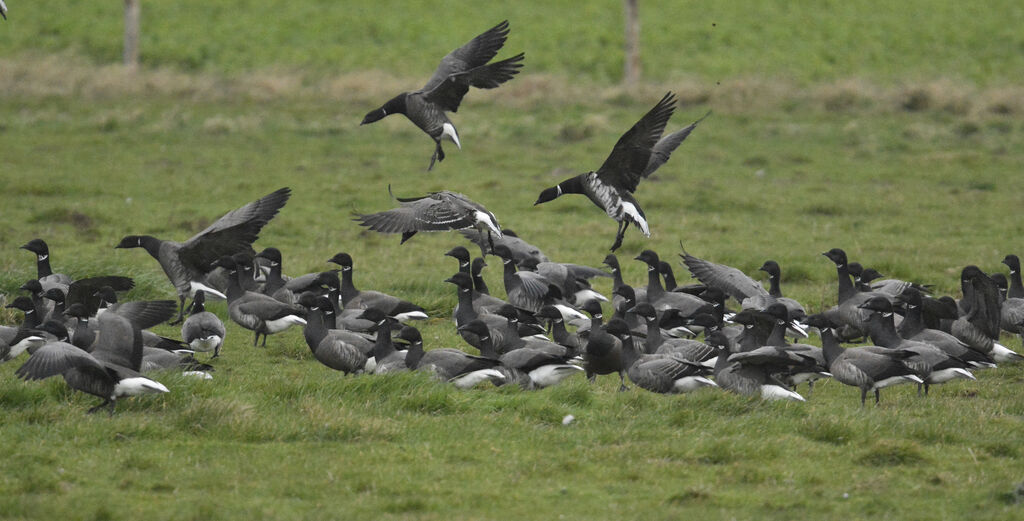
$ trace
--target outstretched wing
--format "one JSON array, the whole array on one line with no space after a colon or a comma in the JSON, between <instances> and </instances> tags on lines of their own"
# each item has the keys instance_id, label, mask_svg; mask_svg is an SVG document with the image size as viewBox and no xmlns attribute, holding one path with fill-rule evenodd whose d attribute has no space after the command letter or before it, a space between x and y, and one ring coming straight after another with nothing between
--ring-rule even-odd
<instances>
[{"instance_id":1,"label":"outstretched wing","mask_svg":"<svg viewBox=\"0 0 1024 521\"><path fill-rule=\"evenodd\" d=\"M441 194L432 194L431 196L410 200L401 200L401 207L379 213L358 215L354 220L374 231L385 233L404 233L424 231L441 231L471 227L475 222L475 212L469 211L462 204L452 204L456 201Z\"/></svg>"},{"instance_id":2,"label":"outstretched wing","mask_svg":"<svg viewBox=\"0 0 1024 521\"><path fill-rule=\"evenodd\" d=\"M681 130L672 133L659 140L654 146L648 163L641 177L647 178L655 171L667 161L672 153L688 136L711 112L710 111L702 117Z\"/></svg>"},{"instance_id":3,"label":"outstretched wing","mask_svg":"<svg viewBox=\"0 0 1024 521\"><path fill-rule=\"evenodd\" d=\"M661 137L665 127L675 108L676 99L673 93L669 92L627 132L621 136L608 157L597 171L598 178L604 183L630 192L634 191L649 163L653 148Z\"/></svg>"},{"instance_id":4,"label":"outstretched wing","mask_svg":"<svg viewBox=\"0 0 1024 521\"><path fill-rule=\"evenodd\" d=\"M72 368L87 368L99 372L106 372L102 364L91 355L78 347L64 342L51 342L38 349L15 373L18 377L27 380L38 380L61 374Z\"/></svg>"},{"instance_id":5,"label":"outstretched wing","mask_svg":"<svg viewBox=\"0 0 1024 521\"><path fill-rule=\"evenodd\" d=\"M685 252L679 255L693 276L708 286L717 288L741 302L747 298L760 295L768 296L768 292L764 289L762 285L737 269L726 265L717 264L691 255Z\"/></svg>"},{"instance_id":6,"label":"outstretched wing","mask_svg":"<svg viewBox=\"0 0 1024 521\"><path fill-rule=\"evenodd\" d=\"M228 213L184 243L179 250L179 257L184 264L201 273L208 273L210 264L223 256L228 256L241 252L252 252L251 244L256 241L261 230L278 212L288 200L291 192L289 188L285 187Z\"/></svg>"},{"instance_id":7,"label":"outstretched wing","mask_svg":"<svg viewBox=\"0 0 1024 521\"><path fill-rule=\"evenodd\" d=\"M495 88L509 80L520 71L524 57L524 52L507 59L474 68L467 71L451 74L432 89L424 92L425 98L429 101L437 104L447 111L456 112L463 98L468 91L470 87L489 89Z\"/></svg>"},{"instance_id":8,"label":"outstretched wing","mask_svg":"<svg viewBox=\"0 0 1024 521\"><path fill-rule=\"evenodd\" d=\"M434 74L428 81L421 91L431 91L453 74L462 73L484 65L494 58L506 41L509 31L509 25L507 19L474 38L464 45L452 51L442 59Z\"/></svg>"}]
</instances>

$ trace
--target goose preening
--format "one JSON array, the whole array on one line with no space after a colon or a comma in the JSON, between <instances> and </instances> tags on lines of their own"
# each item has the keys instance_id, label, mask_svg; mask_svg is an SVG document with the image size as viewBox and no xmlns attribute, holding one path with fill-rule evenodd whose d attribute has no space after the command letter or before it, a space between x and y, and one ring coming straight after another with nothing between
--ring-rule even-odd
<instances>
[{"instance_id":1,"label":"goose preening","mask_svg":"<svg viewBox=\"0 0 1024 521\"><path fill-rule=\"evenodd\" d=\"M392 114L401 113L435 141L435 150L427 170L431 170L436 162L441 162L446 157L441 145L442 139L449 139L461 150L460 140L454 125L444 112L456 112L470 87L489 89L496 88L516 75L522 66L524 53L496 62L489 63L503 46L509 34L509 25L507 19L446 55L424 87L419 90L399 94L380 107L366 114L360 125L372 123Z\"/></svg>"},{"instance_id":2,"label":"goose preening","mask_svg":"<svg viewBox=\"0 0 1024 521\"><path fill-rule=\"evenodd\" d=\"M190 313L183 323L181 329L182 340L188 344L190 349L197 352L213 352L212 358L217 358L226 335L226 330L222 321L214 314L205 310L205 292L199 289L196 293L190 308Z\"/></svg>"},{"instance_id":3,"label":"goose preening","mask_svg":"<svg viewBox=\"0 0 1024 521\"><path fill-rule=\"evenodd\" d=\"M213 269L213 265L219 258L243 252L254 254L251 244L256 241L261 230L273 218L289 199L290 189L285 187L225 214L209 226L183 243L160 239L147 235L130 235L123 238L115 248L143 248L156 259L175 288L179 299L179 312L176 324L183 320L186 299L194 296L196 290L202 289L207 295L223 299L227 298L223 292L208 285L206 277Z\"/></svg>"},{"instance_id":4,"label":"goose preening","mask_svg":"<svg viewBox=\"0 0 1024 521\"><path fill-rule=\"evenodd\" d=\"M676 102L675 94L669 92L629 130L621 136L603 165L595 171L580 174L542 191L534 204L538 205L555 199L565 194L583 194L610 217L618 222L618 230L611 251L620 248L626 230L630 224L635 224L647 238L651 235L646 217L638 202L633 196L639 182L659 168L668 158L672 151L700 120L692 124L686 132L676 141L671 135L660 141L664 129L675 108Z\"/></svg>"},{"instance_id":5,"label":"goose preening","mask_svg":"<svg viewBox=\"0 0 1024 521\"><path fill-rule=\"evenodd\" d=\"M388 185L389 194L401 204L398 208L377 213L358 215L354 220L371 230L383 233L402 233L401 243L407 241L418 232L457 230L467 228L475 228L488 235L488 242L493 245L492 235L500 238L502 233L495 216L485 208L462 194L448 191L432 192L425 196L410 198L394 197Z\"/></svg>"}]
</instances>

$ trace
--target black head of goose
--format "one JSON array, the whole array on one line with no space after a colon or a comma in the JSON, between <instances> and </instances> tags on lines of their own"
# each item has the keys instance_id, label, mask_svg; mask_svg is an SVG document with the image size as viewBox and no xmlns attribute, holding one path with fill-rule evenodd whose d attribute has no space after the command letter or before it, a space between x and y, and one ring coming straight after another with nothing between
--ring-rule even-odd
<instances>
[{"instance_id":1,"label":"black head of goose","mask_svg":"<svg viewBox=\"0 0 1024 521\"><path fill-rule=\"evenodd\" d=\"M360 125L370 124L392 114L401 113L435 141L435 150L427 170L431 170L436 162L444 161L445 155L441 145L442 139L449 139L461 149L458 133L444 112L456 112L470 87L493 89L514 77L522 66L524 53L503 60L489 63L503 46L509 34L509 27L507 19L477 36L462 46L452 51L443 58L432 76L421 90L401 93L380 107L366 114Z\"/></svg>"},{"instance_id":2,"label":"black head of goose","mask_svg":"<svg viewBox=\"0 0 1024 521\"><path fill-rule=\"evenodd\" d=\"M1024 283L1022 283L1022 279L1020 271L1020 261L1017 255L1013 254L1007 254L1001 262L1009 268L1010 273L1009 280L1009 284L1006 296L1010 298L1024 298Z\"/></svg>"},{"instance_id":3,"label":"black head of goose","mask_svg":"<svg viewBox=\"0 0 1024 521\"><path fill-rule=\"evenodd\" d=\"M806 324L819 330L821 336L823 355L833 379L849 386L860 388L862 407L865 403L868 391L874 391L876 406L880 401L880 389L903 383L913 383L922 384L923 382L903 360L914 355L911 351L897 350L882 350L859 347L846 349L841 347L833 331L841 324L830 319L824 314L808 316Z\"/></svg>"},{"instance_id":4,"label":"black head of goose","mask_svg":"<svg viewBox=\"0 0 1024 521\"><path fill-rule=\"evenodd\" d=\"M53 273L50 263L50 252L47 244L43 239L36 238L21 246L20 249L24 249L35 254L37 259L37 279L42 282L63 284L67 285L72 282L69 276L61 273Z\"/></svg>"},{"instance_id":5,"label":"black head of goose","mask_svg":"<svg viewBox=\"0 0 1024 521\"><path fill-rule=\"evenodd\" d=\"M272 247L267 247L254 256L254 267L253 280L257 285L258 291L287 303L295 302L295 295L291 288L286 286L287 282L283 274L283 258L279 249ZM310 282L314 279L316 275L311 275ZM262 285L257 284L262 280Z\"/></svg>"},{"instance_id":6,"label":"black head of goose","mask_svg":"<svg viewBox=\"0 0 1024 521\"><path fill-rule=\"evenodd\" d=\"M353 280L353 259L348 253L342 252L335 255L327 261L341 266L342 275L341 280L341 297L344 307L362 309L375 308L400 320L419 319L424 319L428 317L424 308L399 298L381 292L367 290L361 291L355 287Z\"/></svg>"},{"instance_id":7,"label":"black head of goose","mask_svg":"<svg viewBox=\"0 0 1024 521\"><path fill-rule=\"evenodd\" d=\"M266 295L242 289L240 279L242 275L240 268L235 259L231 257L221 257L215 264L226 269L229 275L229 284L227 291L229 318L239 325L254 332L254 347L259 345L259 336L263 335L263 344L265 348L267 336L280 332L294 325L306 325L305 310L300 306L286 304Z\"/></svg>"},{"instance_id":8,"label":"black head of goose","mask_svg":"<svg viewBox=\"0 0 1024 521\"><path fill-rule=\"evenodd\" d=\"M1000 301L1004 301L1007 297L1008 292L1010 283L1008 279L1004 274L1000 273L994 273L990 275L992 279L995 283L999 291Z\"/></svg>"},{"instance_id":9,"label":"black head of goose","mask_svg":"<svg viewBox=\"0 0 1024 521\"><path fill-rule=\"evenodd\" d=\"M550 325L551 334L554 342L570 350L573 356L578 355L582 344L578 335L567 330L565 323L565 317L558 308L551 306L545 306L540 309L536 315L537 319L546 320Z\"/></svg>"},{"instance_id":10,"label":"black head of goose","mask_svg":"<svg viewBox=\"0 0 1024 521\"><path fill-rule=\"evenodd\" d=\"M198 290L190 307L189 315L183 323L181 330L182 338L194 352L213 352L212 358L217 358L221 347L226 336L226 330L222 321L214 314L205 310L205 292Z\"/></svg>"},{"instance_id":11,"label":"black head of goose","mask_svg":"<svg viewBox=\"0 0 1024 521\"><path fill-rule=\"evenodd\" d=\"M225 214L206 228L182 243L164 240L149 235L130 235L123 238L114 248L143 248L158 262L175 288L179 298L179 316L175 323L179 323L184 318L185 300L193 296L196 290L203 289L209 297L227 298L224 293L208 284L206 278L220 257L233 255L240 252L253 253L252 246L262 229L279 211L289 199L291 192L287 186Z\"/></svg>"},{"instance_id":12,"label":"black head of goose","mask_svg":"<svg viewBox=\"0 0 1024 521\"><path fill-rule=\"evenodd\" d=\"M5 306L5 308L23 311L24 315L21 326L30 328L35 327L42 323L42 318L38 312L31 298L26 296L19 296Z\"/></svg>"},{"instance_id":13,"label":"black head of goose","mask_svg":"<svg viewBox=\"0 0 1024 521\"><path fill-rule=\"evenodd\" d=\"M449 256L455 258L459 264L459 272L471 273L471 256L468 250L462 246L455 246L445 253L445 256Z\"/></svg>"}]
</instances>

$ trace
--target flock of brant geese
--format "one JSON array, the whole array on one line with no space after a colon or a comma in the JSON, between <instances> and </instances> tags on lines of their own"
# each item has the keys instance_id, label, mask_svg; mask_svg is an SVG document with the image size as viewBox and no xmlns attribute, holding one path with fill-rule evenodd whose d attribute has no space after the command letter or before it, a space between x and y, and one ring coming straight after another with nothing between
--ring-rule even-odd
<instances>
[{"instance_id":1,"label":"flock of brant geese","mask_svg":"<svg viewBox=\"0 0 1024 521\"><path fill-rule=\"evenodd\" d=\"M614 252L603 260L610 270L550 261L539 249L499 225L495 215L460 193L442 191L415 198L397 198L399 208L356 217L360 224L380 233L401 233L403 243L419 232L457 230L481 249L476 259L465 246L456 246L444 254L457 260L458 269L448 280L458 293L453 318L459 335L480 354L453 348L425 349L419 331L407 322L428 317L423 308L402 298L354 286L354 259L343 251L327 260L340 268L288 278L283 272L281 252L274 248L252 249L261 231L286 204L292 192L283 188L228 213L182 244L141 234L123 237L116 248L144 248L160 265L178 293L175 300L119 302L118 294L134 287L131 278L105 275L76 280L51 270L49 245L37 238L20 247L36 254L37 278L27 281L7 307L24 312L22 324L0 328L0 362L29 354L14 374L29 381L61 375L70 387L103 399L90 412L106 408L112 415L118 398L169 391L149 373L174 369L209 379L211 366L196 359L197 351L218 358L227 331L220 317L204 309L207 299L226 299L229 320L253 333L253 345L266 345L268 336L301 325L306 343L319 363L346 374L422 370L464 389L485 381L531 389L549 387L579 372L589 377L617 373L622 391L629 383L654 393L679 393L710 387L772 399L804 401L796 386L829 377L859 389L862 406L872 390L877 404L880 388L912 382L926 395L930 386L956 379L974 379L973 371L1024 359L998 342L1002 331L1024 333L1024 288L1016 255L1004 257L1010 276L988 275L974 265L962 269L962 299L932 297L928 286L882 277L876 270L850 262L841 248L823 253L837 267L837 306L810 316L799 302L782 295L780 265L768 259L760 269L768 274L769 290L740 270L681 252L682 262L700 283L677 286L671 265L649 249L634 258L647 266L647 283L635 287L625 284ZM639 182L660 167L703 118L662 138L677 101L669 92L620 139L599 169L566 180L541 192L536 205L569 193L585 195L619 224L612 252L616 251L630 223L649 236L647 218L632 194ZM455 112L469 87L495 88L518 73L524 54L491 63L509 35L505 21L448 54L423 89L398 95L364 117L363 125L395 113L404 114L436 142L428 170L445 157L440 143L446 138L461 147L458 134L445 112ZM506 299L493 295L481 274L488 254L501 259ZM612 316L605 322L601 303L609 300L590 287L593 277L612 277ZM176 317L182 338L166 338L147 329ZM819 331L822 347L800 343L811 327ZM874 345L843 348L841 342L867 342ZM737 313L726 309L729 298L740 304Z\"/></svg>"}]
</instances>

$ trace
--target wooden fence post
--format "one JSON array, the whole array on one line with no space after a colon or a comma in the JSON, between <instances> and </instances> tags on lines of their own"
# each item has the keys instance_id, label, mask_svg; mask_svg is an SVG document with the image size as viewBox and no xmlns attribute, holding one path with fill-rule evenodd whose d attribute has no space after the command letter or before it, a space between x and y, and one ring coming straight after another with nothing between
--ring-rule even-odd
<instances>
[{"instance_id":1,"label":"wooden fence post","mask_svg":"<svg viewBox=\"0 0 1024 521\"><path fill-rule=\"evenodd\" d=\"M133 69L137 68L139 63L139 43L140 21L140 0L124 0L124 6L125 10L123 62L126 67Z\"/></svg>"},{"instance_id":2,"label":"wooden fence post","mask_svg":"<svg viewBox=\"0 0 1024 521\"><path fill-rule=\"evenodd\" d=\"M623 80L626 85L634 85L640 81L641 69L639 42L640 25L638 13L638 0L624 0L625 21L624 70Z\"/></svg>"}]
</instances>

